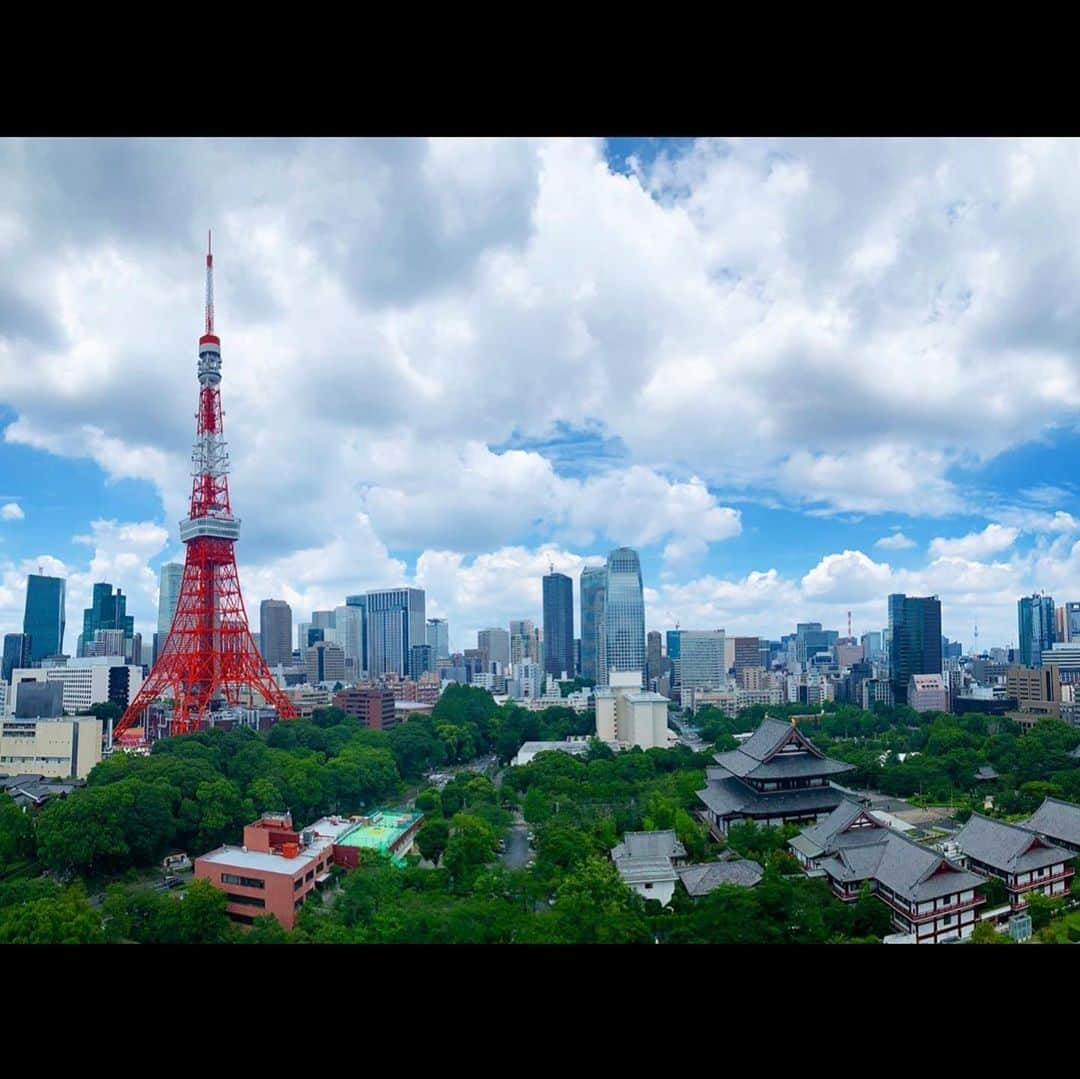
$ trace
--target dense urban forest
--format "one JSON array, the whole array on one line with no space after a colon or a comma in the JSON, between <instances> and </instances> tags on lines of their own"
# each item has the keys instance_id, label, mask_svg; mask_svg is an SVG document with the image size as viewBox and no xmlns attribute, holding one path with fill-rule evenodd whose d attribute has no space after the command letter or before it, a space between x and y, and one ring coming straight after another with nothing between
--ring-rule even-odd
<instances>
[{"instance_id":1,"label":"dense urban forest","mask_svg":"<svg viewBox=\"0 0 1080 1079\"><path fill-rule=\"evenodd\" d=\"M734 720L706 707L693 720L710 750L699 754L685 747L616 753L594 740L582 758L543 753L524 768L498 769L494 777L461 770L439 791L422 778L492 754L505 766L523 742L591 732L592 718L561 707L537 713L497 703L483 690L450 685L429 717L418 717L388 732L371 731L332 707L265 732L213 730L157 743L148 757L116 753L94 769L86 787L32 815L0 796L0 942L133 941L152 943L255 942L807 942L876 940L889 930L885 907L868 896L846 907L820 881L804 879L785 846L794 829L733 828L726 845L765 867L765 877L753 890L728 885L694 901L680 888L668 909L640 898L623 885L607 854L625 831L671 828L695 861L713 860L723 853L693 814L711 752L735 747L735 734L755 729L766 709L749 709ZM1047 793L1080 801L1079 732L1055 720L1042 721L1026 735L1007 720L980 715L959 717L891 708L870 712L832 703L804 729L824 751L857 766L846 782L921 801L953 804L959 817L975 808L1006 816L1031 812ZM412 863L403 869L365 852L359 869L338 875L331 902L312 897L291 933L266 917L244 932L227 920L224 896L202 881L179 893L153 891L145 881L169 849L197 853L241 838L243 826L263 811L289 808L298 827L328 813L355 813L378 804L411 799L426 815ZM535 835L531 864L511 869L496 854L517 813ZM990 764L999 778L978 781L976 769ZM768 710L774 715L800 711L793 707Z\"/></svg>"}]
</instances>

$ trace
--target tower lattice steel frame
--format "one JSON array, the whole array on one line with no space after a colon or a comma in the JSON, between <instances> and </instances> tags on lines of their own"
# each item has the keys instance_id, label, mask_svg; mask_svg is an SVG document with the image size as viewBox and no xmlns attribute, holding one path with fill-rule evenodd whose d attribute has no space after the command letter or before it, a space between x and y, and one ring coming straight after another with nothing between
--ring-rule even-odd
<instances>
[{"instance_id":1,"label":"tower lattice steel frame","mask_svg":"<svg viewBox=\"0 0 1080 1079\"><path fill-rule=\"evenodd\" d=\"M252 639L240 588L234 550L241 522L231 512L227 478L229 461L223 434L220 392L221 370L220 340L214 333L212 250L209 244L206 259L206 329L199 341L198 381L200 385L189 516L180 523L180 536L186 547L186 559L178 602L169 633L152 671L116 726L113 738L120 738L142 717L152 703L161 698L172 699L171 735L186 733L206 727L215 700L234 705L253 704L256 691L284 720L297 717L293 705L281 691Z\"/></svg>"}]
</instances>

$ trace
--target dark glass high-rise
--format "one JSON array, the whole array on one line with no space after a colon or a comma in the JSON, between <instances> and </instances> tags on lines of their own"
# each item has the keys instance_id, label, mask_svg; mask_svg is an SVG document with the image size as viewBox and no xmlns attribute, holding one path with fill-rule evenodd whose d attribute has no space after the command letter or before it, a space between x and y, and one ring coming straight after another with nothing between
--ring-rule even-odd
<instances>
[{"instance_id":1,"label":"dark glass high-rise","mask_svg":"<svg viewBox=\"0 0 1080 1079\"><path fill-rule=\"evenodd\" d=\"M28 578L23 630L30 638L30 662L37 663L49 656L62 654L66 620L65 606L66 594L66 583L64 579L45 575L31 574Z\"/></svg>"}]
</instances>

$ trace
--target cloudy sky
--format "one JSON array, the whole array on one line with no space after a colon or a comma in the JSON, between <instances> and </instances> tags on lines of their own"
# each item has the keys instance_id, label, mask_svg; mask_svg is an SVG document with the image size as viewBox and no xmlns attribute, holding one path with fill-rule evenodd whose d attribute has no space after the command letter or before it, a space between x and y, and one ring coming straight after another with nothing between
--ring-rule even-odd
<instances>
[{"instance_id":1,"label":"cloudy sky","mask_svg":"<svg viewBox=\"0 0 1080 1079\"><path fill-rule=\"evenodd\" d=\"M40 566L69 577L67 651L72 651L93 580L121 586L145 635L156 623L157 566L184 557L177 530L189 494L206 229L212 225L233 509L244 521L237 553L249 616L270 595L290 601L297 621L364 588L413 583L427 590L428 614L449 617L454 647L474 646L476 628L540 614L540 577L550 563L572 575L623 543L642 552L649 628L719 628L774 637L811 618L843 631L849 609L857 634L884 625L889 591L941 595L944 633L968 645L977 619L982 645L1016 641L1016 597L1043 588L1061 602L1080 597L1080 142L989 140L449 140L0 141L0 631L20 630L27 572Z\"/></svg>"}]
</instances>

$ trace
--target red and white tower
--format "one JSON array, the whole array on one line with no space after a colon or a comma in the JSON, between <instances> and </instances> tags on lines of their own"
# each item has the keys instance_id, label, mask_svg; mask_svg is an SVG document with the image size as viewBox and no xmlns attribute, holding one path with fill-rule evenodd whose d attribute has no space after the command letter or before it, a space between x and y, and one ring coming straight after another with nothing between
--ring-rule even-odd
<instances>
[{"instance_id":1,"label":"red and white tower","mask_svg":"<svg viewBox=\"0 0 1080 1079\"><path fill-rule=\"evenodd\" d=\"M214 333L212 252L209 243L206 259L206 328L199 342L197 435L193 453L193 479L189 516L180 523L180 536L186 547L186 559L179 597L169 633L149 676L113 731L116 739L129 730L158 698L172 700L171 735L186 733L206 726L211 711L221 705L255 704L255 693L276 709L279 718L296 718L295 708L281 691L251 637L239 584L234 551L241 521L232 515L228 487L228 458L223 433L220 393L221 369L220 339Z\"/></svg>"}]
</instances>

